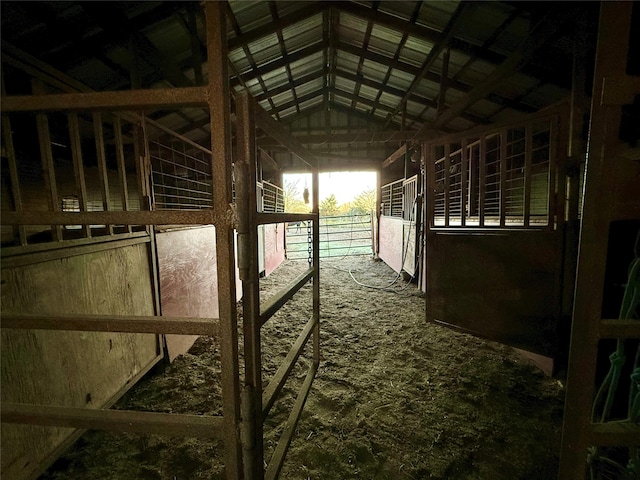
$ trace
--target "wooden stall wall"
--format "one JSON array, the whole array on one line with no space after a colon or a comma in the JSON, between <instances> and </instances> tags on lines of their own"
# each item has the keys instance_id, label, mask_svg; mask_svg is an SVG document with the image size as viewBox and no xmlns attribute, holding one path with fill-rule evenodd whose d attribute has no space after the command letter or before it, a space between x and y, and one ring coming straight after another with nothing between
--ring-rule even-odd
<instances>
[{"instance_id":1,"label":"wooden stall wall","mask_svg":"<svg viewBox=\"0 0 640 480\"><path fill-rule=\"evenodd\" d=\"M285 259L285 224L269 224L262 226L264 229L264 233L263 237L264 241L264 258L265 276L267 276L277 268Z\"/></svg>"},{"instance_id":2,"label":"wooden stall wall","mask_svg":"<svg viewBox=\"0 0 640 480\"><path fill-rule=\"evenodd\" d=\"M397 217L381 216L379 222L379 250L378 255L388 266L398 273L402 270L403 264L403 244L404 222L401 217Z\"/></svg>"},{"instance_id":3,"label":"wooden stall wall","mask_svg":"<svg viewBox=\"0 0 640 480\"><path fill-rule=\"evenodd\" d=\"M556 325L561 316L562 237L555 231L542 232L519 231L485 232L480 234L458 231L437 231L430 236L428 246L430 262L427 269L428 283L427 315L430 320L442 322L473 333L544 355L553 356L557 351Z\"/></svg>"},{"instance_id":4,"label":"wooden stall wall","mask_svg":"<svg viewBox=\"0 0 640 480\"><path fill-rule=\"evenodd\" d=\"M161 310L163 316L211 318L219 316L218 300L215 226L202 227L158 232L156 236L160 290ZM190 335L176 335L170 334L165 336L170 361L181 354L187 352L198 336Z\"/></svg>"},{"instance_id":5,"label":"wooden stall wall","mask_svg":"<svg viewBox=\"0 0 640 480\"><path fill-rule=\"evenodd\" d=\"M2 329L1 361L2 402L97 408L109 406L161 358L157 335ZM149 236L141 236L124 247L118 241L92 245L103 249L82 255L82 249L64 249L64 257L30 263L25 257L12 264L11 256L3 258L2 281L2 312L7 313L32 314L109 314L154 315L154 299L150 268ZM1 477L8 480L34 478L80 433L72 429L5 424L1 433L2 450Z\"/></svg>"}]
</instances>

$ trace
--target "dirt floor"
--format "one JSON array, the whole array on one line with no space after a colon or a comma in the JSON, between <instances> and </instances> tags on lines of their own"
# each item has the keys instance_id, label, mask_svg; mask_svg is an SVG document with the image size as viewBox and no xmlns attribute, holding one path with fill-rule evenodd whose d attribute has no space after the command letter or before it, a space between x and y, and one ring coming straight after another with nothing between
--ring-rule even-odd
<instances>
[{"instance_id":1,"label":"dirt floor","mask_svg":"<svg viewBox=\"0 0 640 480\"><path fill-rule=\"evenodd\" d=\"M280 477L285 480L408 479L549 480L556 479L564 392L561 383L544 375L508 347L425 323L425 297L414 285L399 279L389 287L397 275L383 263L366 256L321 261L321 366L310 393ZM191 439L88 432L42 479L223 479L221 443ZM212 415L220 414L219 349L214 338L200 338L191 349L163 371L146 378L119 402L116 408ZM265 385L276 370L311 313L311 288L308 284L265 325L262 336ZM309 345L265 423L265 459L269 460L312 359ZM287 261L260 283L263 300L307 267L306 262Z\"/></svg>"}]
</instances>

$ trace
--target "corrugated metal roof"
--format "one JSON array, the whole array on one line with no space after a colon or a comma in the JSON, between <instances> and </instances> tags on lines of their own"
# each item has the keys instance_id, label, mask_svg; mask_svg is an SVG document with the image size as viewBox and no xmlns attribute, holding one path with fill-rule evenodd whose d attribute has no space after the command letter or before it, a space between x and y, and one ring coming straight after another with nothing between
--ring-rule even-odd
<instances>
[{"instance_id":1,"label":"corrugated metal roof","mask_svg":"<svg viewBox=\"0 0 640 480\"><path fill-rule=\"evenodd\" d=\"M454 119L439 127L443 131L469 128L479 123L498 121L510 113L527 112L553 104L568 94L571 83L572 28L563 28L562 15L571 21L567 3L556 9L554 2L541 6L533 2L386 1L322 2L230 0L227 8L230 73L233 90L248 88L251 94L260 98L260 105L282 119L303 116L319 106L332 111L331 121L342 129L368 122L376 128L399 129L404 109L407 115L405 128L413 128L437 118L445 54L449 50L446 108L471 99ZM132 63L129 33L124 29L107 30L88 3L71 2L3 2L2 40L10 42L97 90L130 87ZM203 16L197 16L195 32L190 32L189 9L197 5L190 2L104 2L100 7L126 18L137 33L140 50L154 49L153 55L138 60L136 68L145 88L197 82L194 65L200 55L206 60ZM538 22L557 22L554 35L534 53L523 56L511 70L507 69L488 94L477 95L479 85L513 55L520 55L518 48L528 41L532 26ZM39 8L51 13L51 22L33 19ZM60 23L78 31L67 37L55 27ZM185 110L186 117L201 121L200 109ZM174 116L159 119L173 126ZM431 51L439 53L431 59ZM581 4L577 8L592 8Z\"/></svg>"}]
</instances>

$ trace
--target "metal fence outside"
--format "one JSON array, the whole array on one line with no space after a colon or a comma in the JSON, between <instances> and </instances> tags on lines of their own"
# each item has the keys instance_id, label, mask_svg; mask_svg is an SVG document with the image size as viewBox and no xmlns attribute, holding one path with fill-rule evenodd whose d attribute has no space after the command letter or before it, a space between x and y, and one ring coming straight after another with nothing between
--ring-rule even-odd
<instances>
[{"instance_id":1,"label":"metal fence outside","mask_svg":"<svg viewBox=\"0 0 640 480\"><path fill-rule=\"evenodd\" d=\"M324 216L320 217L319 253L321 258L367 255L372 254L372 217L371 213L364 214L333 216ZM288 259L307 259L309 254L308 248L309 242L308 230L312 225L308 222L287 223L286 230L286 250Z\"/></svg>"}]
</instances>

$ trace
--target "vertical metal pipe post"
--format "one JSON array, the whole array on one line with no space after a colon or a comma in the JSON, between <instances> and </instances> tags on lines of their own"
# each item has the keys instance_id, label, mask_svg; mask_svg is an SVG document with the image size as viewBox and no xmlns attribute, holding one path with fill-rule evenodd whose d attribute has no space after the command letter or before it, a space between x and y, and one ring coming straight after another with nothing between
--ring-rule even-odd
<instances>
[{"instance_id":1,"label":"vertical metal pipe post","mask_svg":"<svg viewBox=\"0 0 640 480\"><path fill-rule=\"evenodd\" d=\"M320 362L320 263L319 240L320 236L319 213L319 165L317 163L313 166L312 173L312 190L313 212L317 215L316 219L313 223L313 265L315 269L313 276L313 314L315 322L313 333L313 361L315 366L318 367Z\"/></svg>"},{"instance_id":2,"label":"vertical metal pipe post","mask_svg":"<svg viewBox=\"0 0 640 480\"><path fill-rule=\"evenodd\" d=\"M533 125L530 121L525 127L525 148L524 171L524 178L523 223L526 228L530 225L531 201L532 167L532 156L533 146L532 135Z\"/></svg>"},{"instance_id":3,"label":"vertical metal pipe post","mask_svg":"<svg viewBox=\"0 0 640 480\"><path fill-rule=\"evenodd\" d=\"M80 211L84 212L88 211L87 194L86 182L84 168L79 128L78 117L76 113L68 113L68 124L75 181ZM91 230L90 225L84 225L82 226L85 237L91 237Z\"/></svg>"},{"instance_id":4,"label":"vertical metal pipe post","mask_svg":"<svg viewBox=\"0 0 640 480\"><path fill-rule=\"evenodd\" d=\"M461 220L461 226L465 227L466 223L467 207L468 203L467 199L468 195L468 163L467 140L465 137L461 142L461 198L460 202Z\"/></svg>"},{"instance_id":5,"label":"vertical metal pipe post","mask_svg":"<svg viewBox=\"0 0 640 480\"><path fill-rule=\"evenodd\" d=\"M226 476L228 480L239 480L242 476L242 467L241 448L238 427L240 419L237 321L235 276L235 264L234 233L231 208L232 194L231 133L229 80L228 73L225 2L205 2L206 34L208 58L207 65L211 130L211 138L213 189L213 202L216 218L227 218L228 223L221 222L216 227L216 249L221 341L223 400L223 409L225 436L225 454Z\"/></svg>"},{"instance_id":6,"label":"vertical metal pipe post","mask_svg":"<svg viewBox=\"0 0 640 480\"><path fill-rule=\"evenodd\" d=\"M37 129L41 155L41 159L45 186L49 195L49 210L53 212L61 211L61 207L57 191L57 186L51 142L48 119L47 114L39 112L36 116ZM44 86L42 81L38 79L32 79L32 86L34 94L39 95L44 95ZM62 241L62 229L60 225L51 225L52 238L56 241Z\"/></svg>"},{"instance_id":7,"label":"vertical metal pipe post","mask_svg":"<svg viewBox=\"0 0 640 480\"><path fill-rule=\"evenodd\" d=\"M124 149L122 135L122 123L120 118L116 115L113 122L114 135L117 161L117 166L121 187L121 193L122 211L129 211L128 186L124 154ZM132 231L131 225L127 225L128 232Z\"/></svg>"},{"instance_id":8,"label":"vertical metal pipe post","mask_svg":"<svg viewBox=\"0 0 640 480\"><path fill-rule=\"evenodd\" d=\"M450 148L450 143L448 140L445 144L443 174L444 172L444 193L443 191L444 199L444 226L449 228L450 222L449 218L450 214Z\"/></svg>"},{"instance_id":9,"label":"vertical metal pipe post","mask_svg":"<svg viewBox=\"0 0 640 480\"><path fill-rule=\"evenodd\" d=\"M506 184L507 162L507 129L503 129L499 136L500 141L499 156L500 175L499 184L499 223L502 228L506 225L506 205L507 189Z\"/></svg>"},{"instance_id":10,"label":"vertical metal pipe post","mask_svg":"<svg viewBox=\"0 0 640 480\"><path fill-rule=\"evenodd\" d=\"M239 92L236 97L238 156L235 166L236 178L236 203L238 211L238 260L243 292L243 319L245 376L242 396L243 448L244 470L245 480L263 478L263 425L262 402L261 349L261 332L258 257L256 175L257 164L256 160L255 121L253 101L246 92Z\"/></svg>"},{"instance_id":11,"label":"vertical metal pipe post","mask_svg":"<svg viewBox=\"0 0 640 480\"><path fill-rule=\"evenodd\" d=\"M103 128L102 119L102 114L98 112L93 114L93 119L98 169L102 198L103 208L104 211L111 211L109 185L105 149ZM113 234L113 225L107 225L109 234Z\"/></svg>"}]
</instances>

